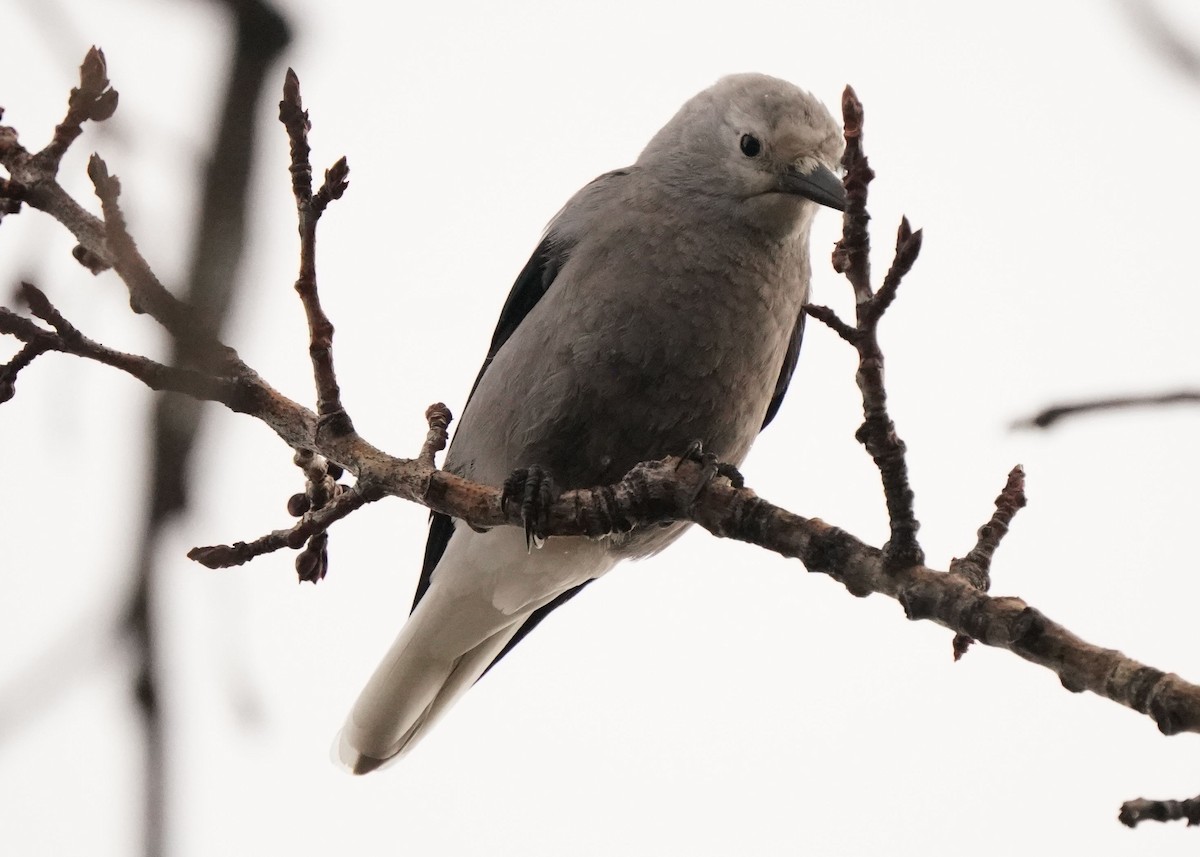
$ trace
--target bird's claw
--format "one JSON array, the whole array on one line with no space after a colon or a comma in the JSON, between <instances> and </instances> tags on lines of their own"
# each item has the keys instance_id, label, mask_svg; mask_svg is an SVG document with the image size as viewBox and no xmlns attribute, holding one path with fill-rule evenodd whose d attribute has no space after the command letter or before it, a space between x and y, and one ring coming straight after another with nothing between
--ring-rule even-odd
<instances>
[{"instance_id":1,"label":"bird's claw","mask_svg":"<svg viewBox=\"0 0 1200 857\"><path fill-rule=\"evenodd\" d=\"M741 489L745 484L744 478L736 466L719 460L715 454L704 452L702 442L698 440L693 440L680 456L681 462L685 460L700 464L704 472L702 483L706 483L716 476L727 478L734 488Z\"/></svg>"},{"instance_id":2,"label":"bird's claw","mask_svg":"<svg viewBox=\"0 0 1200 857\"><path fill-rule=\"evenodd\" d=\"M716 475L726 478L734 488L741 489L745 487L745 480L739 469L732 464L725 462L718 462L716 471Z\"/></svg>"},{"instance_id":3,"label":"bird's claw","mask_svg":"<svg viewBox=\"0 0 1200 857\"><path fill-rule=\"evenodd\" d=\"M526 538L527 549L540 548L544 545L549 524L549 510L560 494L549 472L537 465L526 468L519 468L513 471L505 481L501 497L501 505L506 505L510 500L519 502Z\"/></svg>"}]
</instances>

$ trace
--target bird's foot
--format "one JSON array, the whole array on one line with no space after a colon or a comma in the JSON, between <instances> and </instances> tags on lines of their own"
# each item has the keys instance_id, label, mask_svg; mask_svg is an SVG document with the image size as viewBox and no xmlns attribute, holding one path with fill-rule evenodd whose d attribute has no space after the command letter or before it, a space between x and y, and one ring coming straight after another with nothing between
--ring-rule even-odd
<instances>
[{"instance_id":1,"label":"bird's foot","mask_svg":"<svg viewBox=\"0 0 1200 857\"><path fill-rule=\"evenodd\" d=\"M510 500L519 502L526 536L527 549L540 548L544 545L549 522L549 510L561 493L555 484L549 472L536 465L525 468L519 468L513 471L505 481L500 502L505 506Z\"/></svg>"},{"instance_id":2,"label":"bird's foot","mask_svg":"<svg viewBox=\"0 0 1200 857\"><path fill-rule=\"evenodd\" d=\"M684 460L696 462L704 469L703 485L716 476L724 477L736 488L740 489L744 487L745 481L737 467L732 464L720 461L715 454L704 452L702 442L698 440L693 440L681 455L681 462Z\"/></svg>"}]
</instances>

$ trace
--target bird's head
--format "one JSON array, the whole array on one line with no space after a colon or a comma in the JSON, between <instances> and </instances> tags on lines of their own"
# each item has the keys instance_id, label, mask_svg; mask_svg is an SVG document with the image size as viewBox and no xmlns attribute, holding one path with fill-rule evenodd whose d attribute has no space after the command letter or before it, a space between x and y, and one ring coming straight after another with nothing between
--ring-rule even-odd
<instances>
[{"instance_id":1,"label":"bird's head","mask_svg":"<svg viewBox=\"0 0 1200 857\"><path fill-rule=\"evenodd\" d=\"M697 198L720 198L735 203L736 209L766 228L808 221L815 203L841 210L846 200L841 182L834 172L844 146L838 125L825 107L812 95L785 81L761 74L729 75L689 100L645 148L637 162Z\"/></svg>"}]
</instances>

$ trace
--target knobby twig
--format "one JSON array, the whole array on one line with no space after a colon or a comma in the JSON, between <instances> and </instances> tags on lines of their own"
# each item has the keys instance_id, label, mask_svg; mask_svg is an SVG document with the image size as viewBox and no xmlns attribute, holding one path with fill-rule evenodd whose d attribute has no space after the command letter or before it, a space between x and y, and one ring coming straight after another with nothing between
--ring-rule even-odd
<instances>
[{"instance_id":1,"label":"knobby twig","mask_svg":"<svg viewBox=\"0 0 1200 857\"><path fill-rule=\"evenodd\" d=\"M847 202L844 215L843 236L833 252L833 267L850 281L856 301L856 324L852 326L838 318L830 308L808 305L805 312L824 323L857 349L860 358L856 379L863 397L864 421L855 436L871 455L881 475L890 525L890 538L884 549L889 567L897 570L925 562L916 534L919 527L914 508L914 494L909 484L905 447L887 411L887 396L883 378L884 360L877 336L878 322L895 297L902 277L910 270L920 252L922 232L912 230L907 220L903 218L898 232L894 260L878 293L873 293L870 282L868 215L866 208L869 182L875 177L862 148L864 110L852 87L847 86L842 99L846 146L843 158Z\"/></svg>"},{"instance_id":2,"label":"knobby twig","mask_svg":"<svg viewBox=\"0 0 1200 857\"><path fill-rule=\"evenodd\" d=\"M311 126L307 111L303 110L297 74L289 67L285 79L283 98L279 106L279 119L285 126L290 143L292 184L298 213L301 242L300 272L295 287L305 309L310 335L310 355L317 392L317 411L320 427L341 435L354 432L353 425L340 400L340 389L334 372L332 351L333 325L321 306L317 285L315 255L317 222L330 201L340 198L348 186L348 164L343 156L325 173L325 181L315 196L312 192L312 169L309 157L310 149L307 136Z\"/></svg>"},{"instance_id":3,"label":"knobby twig","mask_svg":"<svg viewBox=\"0 0 1200 857\"><path fill-rule=\"evenodd\" d=\"M199 371L167 366L147 358L111 349L86 337L62 317L42 292L30 284L22 283L19 295L32 307L42 308L34 314L46 321L57 320L56 329L48 330L9 309L0 307L0 333L13 336L26 344L14 359L0 368L0 392L13 390L17 371L30 363L33 356L55 351L95 361L121 370L135 377L152 390L178 392L205 401L219 402L235 410L243 410L250 405L241 408L235 407L243 393L236 378L213 376Z\"/></svg>"},{"instance_id":4,"label":"knobby twig","mask_svg":"<svg viewBox=\"0 0 1200 857\"><path fill-rule=\"evenodd\" d=\"M990 571L991 560L1000 542L1007 533L1017 511L1026 505L1024 469L1018 464L1009 473L1005 487L995 501L995 511L990 520L979 529L976 544L965 557L952 559L949 568L950 574L960 576L981 592L987 592L991 586ZM961 659L973 641L969 636L959 633L953 639L953 654L956 661Z\"/></svg>"},{"instance_id":5,"label":"knobby twig","mask_svg":"<svg viewBox=\"0 0 1200 857\"><path fill-rule=\"evenodd\" d=\"M57 182L57 170L67 146L76 138L84 121L103 121L112 115L118 100L117 92L110 87L103 52L93 46L87 54L81 67L81 86L72 90L65 118L57 127L53 138L41 152L31 153L21 145L16 129L0 125L0 164L8 170L9 176L0 192L0 204L8 214L16 213L21 202L50 214L73 233L80 245L74 251L76 257L95 274L111 266L111 256L105 244L104 224L77 203Z\"/></svg>"},{"instance_id":6,"label":"knobby twig","mask_svg":"<svg viewBox=\"0 0 1200 857\"><path fill-rule=\"evenodd\" d=\"M866 265L866 185L871 175L861 151L862 107L848 87L846 97L848 198L845 235L834 258L853 284L858 321L852 328L820 306L809 311L857 347L865 420L859 435L881 469L893 534L882 552L819 519L802 517L769 503L746 488L712 477L712 470L693 460L672 458L637 465L619 484L565 492L545 512L545 534L596 536L674 521L693 521L719 537L736 538L802 561L808 570L832 576L854 594L882 593L899 601L910 620L927 619L987 645L1003 648L1055 672L1069 691L1089 690L1151 717L1163 733L1200 732L1200 686L1087 642L1017 598L996 598L985 592L991 554L1023 498L1020 470L1014 472L975 548L950 574L923 566L902 444L887 414L876 326L920 249L920 234L901 222L895 258L880 290L872 295ZM0 311L0 330L23 342L22 355L54 350L114 365L153 387L218 402L263 421L300 455L310 487L319 482L327 496L322 507L305 510L299 523L248 545L199 549L192 556L212 565L225 565L284 546L311 543L336 520L381 496L398 496L480 527L524 524L518 502L503 503L501 491L437 469L433 457L444 445L449 413L442 405L427 410L429 433L417 459L399 459L386 454L359 436L341 407L331 356L332 328L316 300L314 244L307 237L325 204L344 190L344 168L331 168L322 192L308 197L306 122L294 74L289 74L282 108L293 148L293 180L301 215L302 265L297 287L309 316L319 407L316 414L278 393L229 350L203 371L170 367L100 346L69 325L42 294L29 287L31 309L51 330L8 310ZM117 269L132 295L146 285L136 259L119 258ZM317 457L346 469L358 479L352 488L339 490L328 464L322 476ZM97 171L97 190L115 198L106 185L107 171ZM74 202L50 210L55 217L71 218ZM166 304L167 326L175 309Z\"/></svg>"},{"instance_id":7,"label":"knobby twig","mask_svg":"<svg viewBox=\"0 0 1200 857\"><path fill-rule=\"evenodd\" d=\"M422 465L432 468L436 467L435 458L436 454L446 448L448 441L448 428L452 418L451 412L445 404L440 402L432 405L426 410L425 415L429 430L420 452L417 457L417 461Z\"/></svg>"},{"instance_id":8,"label":"knobby twig","mask_svg":"<svg viewBox=\"0 0 1200 857\"><path fill-rule=\"evenodd\" d=\"M279 120L284 124L290 144L292 186L298 214L298 230L301 238L299 274L294 286L304 308L309 330L309 351L317 396L317 433L328 431L337 436L353 435L354 431L352 420L342 403L333 363L333 342L334 326L322 307L317 286L316 259L316 230L318 221L330 202L341 197L348 186L348 162L343 156L326 172L324 184L314 196L312 189L312 171L308 135L311 125L308 113L303 109L298 77L290 67L286 73L282 99L279 104ZM345 499L321 518L311 518L289 531L293 538L301 531L311 530L303 551L296 558L298 579L315 583L324 577L328 569L328 524L381 495L362 482L358 490L344 495ZM325 460L305 448L297 448L297 465L315 460L315 466L309 469L305 507L317 516L339 492L329 490L323 482L334 482L338 476L328 478ZM326 520L325 526L311 526L313 520Z\"/></svg>"},{"instance_id":9,"label":"knobby twig","mask_svg":"<svg viewBox=\"0 0 1200 857\"><path fill-rule=\"evenodd\" d=\"M131 308L135 313L146 313L165 328L180 345L182 351L197 360L210 359L217 362L236 359L236 353L220 342L216 333L206 321L198 318L190 307L170 293L157 277L138 249L128 229L119 201L121 187L119 179L110 173L104 160L94 153L89 160L88 173L100 201L104 219L106 243L112 254L112 265L128 288Z\"/></svg>"},{"instance_id":10,"label":"knobby twig","mask_svg":"<svg viewBox=\"0 0 1200 857\"><path fill-rule=\"evenodd\" d=\"M237 542L233 544L194 548L188 553L188 557L210 568L227 568L243 564L256 557L285 548L299 549L317 535L325 535L330 526L368 503L383 498L384 493L369 490L361 482L336 493L330 500L319 508L305 513L293 527L274 531L251 542ZM327 556L324 560L312 559L297 562L298 572L302 581L315 582L324 577L324 569L310 564L320 561L327 567ZM309 555L318 556L325 545L309 551ZM302 564L307 567L302 570L298 567Z\"/></svg>"},{"instance_id":11,"label":"knobby twig","mask_svg":"<svg viewBox=\"0 0 1200 857\"><path fill-rule=\"evenodd\" d=\"M52 140L36 157L47 170L56 173L62 159L71 143L81 135L83 123L87 121L102 122L114 115L120 95L112 88L107 75L106 61L102 51L93 47L85 57L80 70L81 81L80 86L70 91L67 115L55 129Z\"/></svg>"}]
</instances>

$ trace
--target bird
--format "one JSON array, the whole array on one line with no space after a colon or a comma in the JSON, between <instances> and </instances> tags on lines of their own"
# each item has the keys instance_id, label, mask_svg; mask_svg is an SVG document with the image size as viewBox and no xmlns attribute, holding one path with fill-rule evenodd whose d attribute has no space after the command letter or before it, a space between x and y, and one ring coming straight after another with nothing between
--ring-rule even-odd
<instances>
[{"instance_id":1,"label":"bird","mask_svg":"<svg viewBox=\"0 0 1200 857\"><path fill-rule=\"evenodd\" d=\"M775 419L797 363L810 280L809 231L819 206L843 211L846 197L836 167L844 146L838 125L819 99L789 82L758 73L728 75L690 99L651 139L633 165L603 174L579 190L552 219L509 293L446 456L446 470L498 488L514 473L547 473L559 489L587 488L617 482L634 464L692 450L694 445L736 467L743 461L758 433ZM532 548L521 528L505 526L481 532L442 513L433 513L414 605L397 638L359 696L334 744L335 761L356 775L370 772L406 754L464 693L548 615L621 561L656 554L681 535L685 523L598 538L550 537Z\"/></svg>"}]
</instances>

